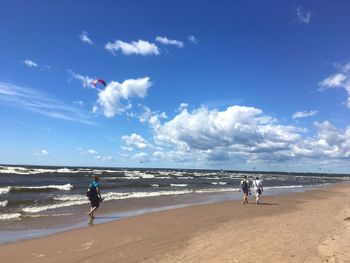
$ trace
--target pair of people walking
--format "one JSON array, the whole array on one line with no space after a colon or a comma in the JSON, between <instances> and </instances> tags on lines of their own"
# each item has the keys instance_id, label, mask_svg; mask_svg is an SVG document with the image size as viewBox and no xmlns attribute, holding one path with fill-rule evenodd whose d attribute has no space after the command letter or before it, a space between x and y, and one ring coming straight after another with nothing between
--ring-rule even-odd
<instances>
[{"instance_id":1,"label":"pair of people walking","mask_svg":"<svg viewBox=\"0 0 350 263\"><path fill-rule=\"evenodd\" d=\"M262 194L263 190L263 185L261 180L257 177L252 181L252 185L251 183L247 176L244 176L240 183L239 191L242 191L243 193L243 204L249 203L248 202L248 195L251 194L251 186L253 187L255 194L256 200L256 204L259 204L260 202L260 195Z\"/></svg>"}]
</instances>

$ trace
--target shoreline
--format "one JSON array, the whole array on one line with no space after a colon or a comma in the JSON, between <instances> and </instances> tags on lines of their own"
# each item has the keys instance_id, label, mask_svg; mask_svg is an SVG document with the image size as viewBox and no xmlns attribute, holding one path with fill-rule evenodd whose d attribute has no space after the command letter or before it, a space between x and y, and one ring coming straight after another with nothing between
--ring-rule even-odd
<instances>
[{"instance_id":1,"label":"shoreline","mask_svg":"<svg viewBox=\"0 0 350 263\"><path fill-rule=\"evenodd\" d=\"M193 193L182 195L177 195L157 197L150 197L141 199L135 198L136 199L108 201L102 204L101 208L97 211L96 216L95 225L123 219L135 216L180 208L205 204L212 204L241 199L241 193L237 191L218 192L206 193ZM83 210L81 206L76 209L73 208L65 215L59 212L62 216L48 216L32 217L26 218L21 221L14 222L9 227L3 226L0 230L0 245L47 236L54 234L79 228L83 228L87 226L87 213L89 206L88 204ZM285 188L277 189L273 187L264 192L264 196L278 196L301 192L312 191L316 186L311 187ZM325 185L319 185L315 188L320 188L326 187ZM75 210L79 210L77 214L71 213ZM254 194L249 198L255 198Z\"/></svg>"},{"instance_id":2,"label":"shoreline","mask_svg":"<svg viewBox=\"0 0 350 263\"><path fill-rule=\"evenodd\" d=\"M350 184L339 184L312 191L276 196L264 196L262 200L263 204L258 206L251 204L243 206L240 201L227 201L219 203L190 206L176 209L140 215L89 227L75 229L44 237L20 241L13 243L0 245L0 253L7 262L73 262L142 262L242 262L245 258L252 262L259 262L264 259L270 262L328 262L333 262L350 260L346 246L350 241L350 222L343 220L350 216L350 207L347 201L350 196Z\"/></svg>"}]
</instances>

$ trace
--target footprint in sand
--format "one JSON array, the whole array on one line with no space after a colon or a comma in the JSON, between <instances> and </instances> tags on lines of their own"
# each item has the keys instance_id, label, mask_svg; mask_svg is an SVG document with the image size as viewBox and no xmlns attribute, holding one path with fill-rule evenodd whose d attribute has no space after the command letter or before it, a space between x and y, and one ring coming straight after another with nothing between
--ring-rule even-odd
<instances>
[{"instance_id":1,"label":"footprint in sand","mask_svg":"<svg viewBox=\"0 0 350 263\"><path fill-rule=\"evenodd\" d=\"M350 217L348 217L343 220L347 221L350 221Z\"/></svg>"}]
</instances>

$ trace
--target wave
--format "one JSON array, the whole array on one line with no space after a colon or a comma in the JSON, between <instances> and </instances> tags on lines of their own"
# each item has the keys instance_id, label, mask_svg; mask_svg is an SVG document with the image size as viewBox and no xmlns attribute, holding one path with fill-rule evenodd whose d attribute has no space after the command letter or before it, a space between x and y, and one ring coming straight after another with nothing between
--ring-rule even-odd
<instances>
[{"instance_id":1,"label":"wave","mask_svg":"<svg viewBox=\"0 0 350 263\"><path fill-rule=\"evenodd\" d=\"M21 215L20 213L13 213L9 214L0 214L0 220L5 220L18 219L22 216Z\"/></svg>"},{"instance_id":2,"label":"wave","mask_svg":"<svg viewBox=\"0 0 350 263\"><path fill-rule=\"evenodd\" d=\"M22 191L22 192L27 191L35 191L55 189L59 190L68 191L73 189L73 185L69 183L68 184L62 185L56 185L38 186L11 186L10 189L11 192Z\"/></svg>"},{"instance_id":3,"label":"wave","mask_svg":"<svg viewBox=\"0 0 350 263\"><path fill-rule=\"evenodd\" d=\"M210 184L217 185L225 185L228 183L226 182L213 182Z\"/></svg>"},{"instance_id":4,"label":"wave","mask_svg":"<svg viewBox=\"0 0 350 263\"><path fill-rule=\"evenodd\" d=\"M5 194L10 192L11 188L9 185L8 187L0 188L0 194Z\"/></svg>"},{"instance_id":5,"label":"wave","mask_svg":"<svg viewBox=\"0 0 350 263\"><path fill-rule=\"evenodd\" d=\"M264 187L264 190L271 189L287 189L300 188L307 187L304 185L290 185L288 186L274 186Z\"/></svg>"},{"instance_id":6,"label":"wave","mask_svg":"<svg viewBox=\"0 0 350 263\"><path fill-rule=\"evenodd\" d=\"M35 213L44 211L49 210L60 208L68 207L76 205L80 205L89 203L89 202L85 196L85 200L78 200L67 202L55 204L40 206L35 206L23 208L22 211L26 213Z\"/></svg>"},{"instance_id":7,"label":"wave","mask_svg":"<svg viewBox=\"0 0 350 263\"><path fill-rule=\"evenodd\" d=\"M186 187L189 185L187 184L170 184L171 187Z\"/></svg>"},{"instance_id":8,"label":"wave","mask_svg":"<svg viewBox=\"0 0 350 263\"><path fill-rule=\"evenodd\" d=\"M0 201L0 207L5 207L8 203L8 201L6 200L4 201Z\"/></svg>"}]
</instances>

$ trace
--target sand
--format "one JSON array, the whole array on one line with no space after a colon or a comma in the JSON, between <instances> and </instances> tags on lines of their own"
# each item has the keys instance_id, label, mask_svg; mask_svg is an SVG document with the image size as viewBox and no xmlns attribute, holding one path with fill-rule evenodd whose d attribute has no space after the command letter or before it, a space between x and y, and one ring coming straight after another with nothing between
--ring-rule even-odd
<instances>
[{"instance_id":1,"label":"sand","mask_svg":"<svg viewBox=\"0 0 350 263\"><path fill-rule=\"evenodd\" d=\"M232 201L214 204L200 205L160 212L147 214L98 225L76 229L50 236L17 242L0 246L1 262L10 262L260 262L350 262L350 253L348 249L350 242L350 214L350 186L345 184L308 192L281 196L270 196L262 199L264 204L256 206L252 197L250 204L244 205L239 201Z\"/></svg>"}]
</instances>

